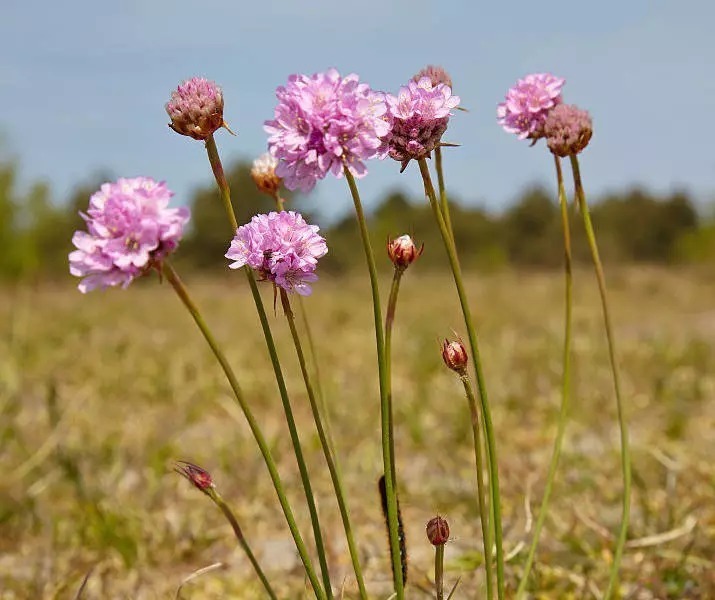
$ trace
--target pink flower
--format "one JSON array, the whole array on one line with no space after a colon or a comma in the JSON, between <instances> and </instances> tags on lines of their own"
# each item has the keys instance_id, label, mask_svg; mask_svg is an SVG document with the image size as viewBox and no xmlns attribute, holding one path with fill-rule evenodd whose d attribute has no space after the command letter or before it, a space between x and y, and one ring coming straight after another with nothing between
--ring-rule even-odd
<instances>
[{"instance_id":1,"label":"pink flower","mask_svg":"<svg viewBox=\"0 0 715 600\"><path fill-rule=\"evenodd\" d=\"M264 130L269 134L269 151L280 161L275 173L284 180L287 189L308 192L329 173L341 178L344 165L356 177L363 177L367 172L364 161L378 156L381 145L380 138L388 132L388 125L383 118L386 112L383 96L373 91L354 74L343 77L334 69L308 77L304 75L292 75L285 87L281 86L275 91L279 102L274 112L274 119L265 122Z\"/></svg>"},{"instance_id":2,"label":"pink flower","mask_svg":"<svg viewBox=\"0 0 715 600\"><path fill-rule=\"evenodd\" d=\"M217 130L224 125L223 113L224 103L221 89L213 82L202 78L195 77L184 82L173 92L170 101L164 106L171 120L169 127L178 133L199 140L205 140Z\"/></svg>"},{"instance_id":3,"label":"pink flower","mask_svg":"<svg viewBox=\"0 0 715 600\"><path fill-rule=\"evenodd\" d=\"M417 81L411 80L406 86L401 87L397 97L387 94L388 118L391 128L384 140L389 156L402 163L402 171L411 160L427 157L439 145L442 135L446 130L452 109L458 106L460 97L452 95L450 87L444 84L433 85L429 77L424 76Z\"/></svg>"},{"instance_id":4,"label":"pink flower","mask_svg":"<svg viewBox=\"0 0 715 600\"><path fill-rule=\"evenodd\" d=\"M325 240L318 233L320 227L307 224L299 213L289 211L255 215L249 223L238 228L236 233L225 256L234 262L228 266L233 269L247 266L257 271L262 279L271 281L276 285L290 292L294 291L302 295L310 295L312 291L309 284L319 279L315 273L318 259L325 255L328 250Z\"/></svg>"},{"instance_id":5,"label":"pink flower","mask_svg":"<svg viewBox=\"0 0 715 600\"><path fill-rule=\"evenodd\" d=\"M562 101L561 90L566 80L547 73L537 73L528 75L519 81L507 92L505 101L499 104L497 108L498 123L509 133L516 133L520 140L528 138L536 140L543 136L543 125L550 110Z\"/></svg>"},{"instance_id":6,"label":"pink flower","mask_svg":"<svg viewBox=\"0 0 715 600\"><path fill-rule=\"evenodd\" d=\"M97 288L121 285L124 289L136 278L160 263L163 258L175 250L183 233L183 228L189 218L189 208L168 208L169 200L173 194L164 184L145 177L129 179L119 179L114 183L105 183L92 197L86 214L80 213L87 225L87 231L76 231L72 240L77 249L69 254L70 274L83 278L78 287L83 294Z\"/></svg>"}]
</instances>

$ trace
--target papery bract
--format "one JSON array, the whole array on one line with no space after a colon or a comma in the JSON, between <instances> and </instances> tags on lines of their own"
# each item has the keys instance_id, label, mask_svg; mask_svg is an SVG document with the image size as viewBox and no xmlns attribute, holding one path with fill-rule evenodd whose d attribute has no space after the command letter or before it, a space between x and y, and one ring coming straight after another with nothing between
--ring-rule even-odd
<instances>
[{"instance_id":1,"label":"papery bract","mask_svg":"<svg viewBox=\"0 0 715 600\"><path fill-rule=\"evenodd\" d=\"M78 287L84 293L94 289L120 285L125 288L136 278L153 266L158 266L163 258L175 250L181 238L184 226L189 218L189 208L169 208L168 204L173 194L165 185L146 177L137 177L104 184L90 199L89 207L86 213L80 213L87 225L87 231L76 231L72 240L77 249L69 254L70 274L83 278Z\"/></svg>"},{"instance_id":2,"label":"papery bract","mask_svg":"<svg viewBox=\"0 0 715 600\"><path fill-rule=\"evenodd\" d=\"M275 174L284 179L287 189L308 192L329 173L341 178L344 165L356 177L362 177L367 173L365 161L378 156L381 145L380 139L390 129L384 118L386 107L383 95L373 91L354 74L343 77L333 68L313 76L292 75L285 87L281 86L275 91L279 102L274 111L274 119L265 122L264 130L269 134L269 150L279 161Z\"/></svg>"},{"instance_id":3,"label":"papery bract","mask_svg":"<svg viewBox=\"0 0 715 600\"><path fill-rule=\"evenodd\" d=\"M229 266L234 269L247 266L256 271L263 280L269 280L289 292L296 292L302 295L309 295L312 291L310 284L318 279L314 272L317 266L318 259L325 255L328 249L324 238L318 234L319 227L307 224L301 215L293 211L287 211L255 215L248 224L239 227L225 256L233 261Z\"/></svg>"}]
</instances>

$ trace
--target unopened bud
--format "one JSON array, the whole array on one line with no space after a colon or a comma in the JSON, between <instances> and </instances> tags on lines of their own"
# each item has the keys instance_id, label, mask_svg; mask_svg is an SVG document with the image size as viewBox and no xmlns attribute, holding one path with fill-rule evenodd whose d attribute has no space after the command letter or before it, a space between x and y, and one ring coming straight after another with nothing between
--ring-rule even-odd
<instances>
[{"instance_id":1,"label":"unopened bud","mask_svg":"<svg viewBox=\"0 0 715 600\"><path fill-rule=\"evenodd\" d=\"M276 175L275 171L278 164L277 160L271 153L265 153L258 158L254 160L251 170L251 176L259 191L260 191L272 197L276 195L282 183L282 179Z\"/></svg>"},{"instance_id":2,"label":"unopened bud","mask_svg":"<svg viewBox=\"0 0 715 600\"><path fill-rule=\"evenodd\" d=\"M468 361L468 354L466 348L460 340L451 341L445 340L442 346L442 358L447 367L456 372L462 374L466 372Z\"/></svg>"},{"instance_id":3,"label":"unopened bud","mask_svg":"<svg viewBox=\"0 0 715 600\"><path fill-rule=\"evenodd\" d=\"M559 104L550 111L544 123L544 133L546 137L548 146L552 153L560 157L565 157L578 154L587 146L593 134L592 120L588 112L573 105Z\"/></svg>"},{"instance_id":4,"label":"unopened bud","mask_svg":"<svg viewBox=\"0 0 715 600\"><path fill-rule=\"evenodd\" d=\"M430 520L427 524L426 529L427 538L433 546L440 546L446 544L449 540L450 531L449 529L449 525L446 519L438 515Z\"/></svg>"},{"instance_id":5,"label":"unopened bud","mask_svg":"<svg viewBox=\"0 0 715 600\"><path fill-rule=\"evenodd\" d=\"M412 79L417 82L423 77L428 77L434 87L440 84L444 84L452 88L452 81L450 76L442 66L428 65L428 66L419 71Z\"/></svg>"},{"instance_id":6,"label":"unopened bud","mask_svg":"<svg viewBox=\"0 0 715 600\"><path fill-rule=\"evenodd\" d=\"M176 465L174 470L188 480L198 489L206 493L209 489L215 487L210 473L204 469L194 464L180 460Z\"/></svg>"},{"instance_id":7,"label":"unopened bud","mask_svg":"<svg viewBox=\"0 0 715 600\"><path fill-rule=\"evenodd\" d=\"M390 259L397 269L404 270L422 254L424 247L423 243L418 249L410 235L403 235L388 241L387 247L388 255Z\"/></svg>"},{"instance_id":8,"label":"unopened bud","mask_svg":"<svg viewBox=\"0 0 715 600\"><path fill-rule=\"evenodd\" d=\"M224 102L221 89L214 82L201 78L196 77L182 83L172 94L171 98L165 106L166 111L171 119L170 128L180 134L185 135L197 140L206 140L217 130L225 125L223 115Z\"/></svg>"}]
</instances>

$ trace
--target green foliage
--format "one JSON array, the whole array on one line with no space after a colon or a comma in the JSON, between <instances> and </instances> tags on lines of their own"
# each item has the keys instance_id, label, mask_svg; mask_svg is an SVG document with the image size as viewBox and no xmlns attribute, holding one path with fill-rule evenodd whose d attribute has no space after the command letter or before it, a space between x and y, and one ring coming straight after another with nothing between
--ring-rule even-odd
<instances>
[{"instance_id":1,"label":"green foliage","mask_svg":"<svg viewBox=\"0 0 715 600\"><path fill-rule=\"evenodd\" d=\"M593 219L598 232L605 261L667 263L671 262L706 263L715 259L715 220L700 224L692 199L683 191L661 197L636 187L621 194L614 193L592 203ZM24 191L18 191L16 163L5 160L0 166L0 282L43 277L66 278L72 233L83 225L78 212L86 208L89 197L108 176L95 177L77 187L64 203L53 203L48 185L39 181ZM457 198L451 198L451 213L454 232L464 268L485 271L508 265L520 267L558 268L562 263L563 252L560 213L554 193L538 186L526 188L502 214L489 213L480 207L467 207ZM381 249L390 237L409 233L427 249L420 260L423 269L442 269L447 267L447 258L429 206L422 197L410 198L399 190L390 190L369 217L374 247ZM183 267L217 271L225 268L224 256L231 237L223 205L213 181L194 191L191 199L192 221L177 256ZM331 251L321 263L321 272L340 274L362 265L358 231L350 211L343 219L323 229ZM273 201L257 190L250 176L250 164L238 161L226 170L238 222L245 224L255 213L275 210ZM577 260L588 261L588 249L572 205L574 255ZM304 203L285 192L286 207L301 210L308 220L316 220L305 209ZM379 266L387 270L392 267L383 259Z\"/></svg>"}]
</instances>

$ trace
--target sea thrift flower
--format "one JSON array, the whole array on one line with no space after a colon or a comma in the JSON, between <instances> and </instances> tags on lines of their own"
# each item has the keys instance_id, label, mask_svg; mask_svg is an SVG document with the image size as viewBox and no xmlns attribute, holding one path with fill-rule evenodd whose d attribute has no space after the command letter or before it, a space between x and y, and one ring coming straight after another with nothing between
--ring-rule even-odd
<instances>
[{"instance_id":1,"label":"sea thrift flower","mask_svg":"<svg viewBox=\"0 0 715 600\"><path fill-rule=\"evenodd\" d=\"M312 291L310 284L318 279L314 272L317 266L317 260L328 252L325 240L317 233L320 227L307 224L300 214L292 211L255 215L248 224L239 227L225 256L234 262L230 264L230 268L236 269L246 265L259 273L261 279L270 281L289 292L294 291L302 295L309 295Z\"/></svg>"},{"instance_id":2,"label":"sea thrift flower","mask_svg":"<svg viewBox=\"0 0 715 600\"><path fill-rule=\"evenodd\" d=\"M429 521L426 526L426 532L428 539L433 546L440 546L446 544L449 540L450 531L448 521L439 515Z\"/></svg>"},{"instance_id":3,"label":"sea thrift flower","mask_svg":"<svg viewBox=\"0 0 715 600\"><path fill-rule=\"evenodd\" d=\"M468 356L466 348L460 340L451 341L445 340L442 346L442 357L444 362L447 367L461 375L466 372L468 361Z\"/></svg>"},{"instance_id":4,"label":"sea thrift flower","mask_svg":"<svg viewBox=\"0 0 715 600\"><path fill-rule=\"evenodd\" d=\"M175 250L183 233L183 228L189 218L189 208L168 208L169 201L173 194L164 184L145 177L119 179L114 183L105 183L91 197L87 213L80 213L87 225L87 231L76 231L71 242L78 249L69 254L70 274L83 278L78 287L83 294L94 289L120 285L125 288L137 277L160 264L163 258Z\"/></svg>"},{"instance_id":5,"label":"sea thrift flower","mask_svg":"<svg viewBox=\"0 0 715 600\"><path fill-rule=\"evenodd\" d=\"M403 235L388 241L387 247L388 255L390 259L396 268L403 271L423 253L424 245L417 247L412 239L409 235Z\"/></svg>"},{"instance_id":6,"label":"sea thrift flower","mask_svg":"<svg viewBox=\"0 0 715 600\"><path fill-rule=\"evenodd\" d=\"M401 87L397 97L387 94L386 99L388 106L388 118L391 124L391 130L384 140L390 157L402 163L401 171L405 169L410 160L427 157L440 144L440 140L447 127L451 112L460 102L459 97L452 95L450 87L444 84L433 85L428 77L422 77L418 82L410 81L406 86Z\"/></svg>"},{"instance_id":7,"label":"sea thrift flower","mask_svg":"<svg viewBox=\"0 0 715 600\"><path fill-rule=\"evenodd\" d=\"M277 159L269 153L265 153L253 162L251 170L251 176L259 191L260 191L272 197L276 195L282 183L282 179L276 175Z\"/></svg>"},{"instance_id":8,"label":"sea thrift flower","mask_svg":"<svg viewBox=\"0 0 715 600\"><path fill-rule=\"evenodd\" d=\"M292 75L286 86L277 88L276 93L279 102L274 112L274 119L265 122L264 130L269 134L269 151L280 161L275 173L285 180L286 188L293 190L310 191L319 179L323 179L329 172L338 177L342 176L344 165L356 177L363 177L367 172L364 161L378 156L381 145L380 138L388 132L389 126L384 117L386 110L383 95L373 91L354 74L343 77L333 68L313 76Z\"/></svg>"},{"instance_id":9,"label":"sea thrift flower","mask_svg":"<svg viewBox=\"0 0 715 600\"><path fill-rule=\"evenodd\" d=\"M528 138L536 140L543 136L543 125L550 110L562 102L561 90L566 80L547 73L537 73L528 75L519 81L507 92L505 101L499 104L497 108L498 123L509 133L516 133L520 140Z\"/></svg>"},{"instance_id":10,"label":"sea thrift flower","mask_svg":"<svg viewBox=\"0 0 715 600\"><path fill-rule=\"evenodd\" d=\"M223 113L224 101L221 89L214 82L201 78L196 77L186 81L178 86L165 106L166 111L171 119L169 127L180 134L189 136L197 140L205 140L224 125Z\"/></svg>"},{"instance_id":11,"label":"sea thrift flower","mask_svg":"<svg viewBox=\"0 0 715 600\"><path fill-rule=\"evenodd\" d=\"M544 125L544 134L547 139L547 144L552 153L560 157L578 154L587 146L592 136L592 121L588 112L580 109L574 105L566 105L562 104L554 108L549 114Z\"/></svg>"},{"instance_id":12,"label":"sea thrift flower","mask_svg":"<svg viewBox=\"0 0 715 600\"><path fill-rule=\"evenodd\" d=\"M428 77L434 87L440 84L444 84L452 88L452 81L450 76L442 66L430 65L419 71L411 80L418 82L423 77Z\"/></svg>"},{"instance_id":13,"label":"sea thrift flower","mask_svg":"<svg viewBox=\"0 0 715 600\"><path fill-rule=\"evenodd\" d=\"M212 477L208 471L194 464L180 460L173 469L192 483L196 488L205 493L210 489L215 487Z\"/></svg>"}]
</instances>

